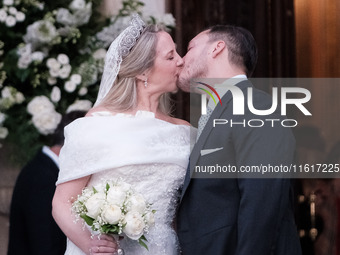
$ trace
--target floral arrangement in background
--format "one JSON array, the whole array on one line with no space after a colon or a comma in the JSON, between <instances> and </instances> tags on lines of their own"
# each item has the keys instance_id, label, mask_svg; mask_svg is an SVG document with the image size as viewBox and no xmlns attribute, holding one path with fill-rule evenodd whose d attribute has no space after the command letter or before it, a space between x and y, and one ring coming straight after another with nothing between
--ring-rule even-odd
<instances>
[{"instance_id":1,"label":"floral arrangement in background","mask_svg":"<svg viewBox=\"0 0 340 255\"><path fill-rule=\"evenodd\" d=\"M143 3L135 0L128 0L122 1L122 6L117 15L110 17L105 17L98 11L103 0L65 0L51 1L29 0L0 0L0 140L6 140L11 144L15 144L22 153L18 155L26 160L43 144L48 142L49 135L53 133L61 119L62 114L75 110L89 110L95 101L104 64L104 60L107 48L114 39L131 22L130 14L138 12L147 23L162 23L171 30L175 24L174 17L170 14L150 16L143 16Z\"/></svg>"}]
</instances>

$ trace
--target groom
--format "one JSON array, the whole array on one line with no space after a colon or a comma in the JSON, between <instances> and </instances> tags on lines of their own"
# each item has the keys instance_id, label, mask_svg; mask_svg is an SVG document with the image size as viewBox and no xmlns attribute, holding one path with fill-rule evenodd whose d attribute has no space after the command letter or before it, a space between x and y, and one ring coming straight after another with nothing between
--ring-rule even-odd
<instances>
[{"instance_id":1,"label":"groom","mask_svg":"<svg viewBox=\"0 0 340 255\"><path fill-rule=\"evenodd\" d=\"M292 186L290 179L212 178L192 178L191 174L196 166L232 165L236 166L269 165L286 165L292 163L295 146L295 141L290 130L286 128L273 128L265 126L260 128L245 127L241 126L232 127L225 125L213 128L213 119L235 119L240 122L240 117L233 115L233 101L231 93L222 88L217 91L223 103L216 106L208 101L208 109L211 108L211 118L204 124L199 125L199 136L191 154L190 163L183 188L180 205L177 217L177 226L180 243L184 255L194 255L198 254L215 255L294 255L301 254L297 230L294 222ZM179 78L179 87L185 91L190 91L190 79L195 78L225 78L225 85L237 86L247 99L247 89L253 86L247 79L252 73L257 61L257 50L255 41L249 31L239 27L219 25L202 32L192 39L188 47L188 51L184 59L185 64ZM256 109L269 109L271 105L271 99L268 95L253 88L253 104ZM241 119L274 119L283 118L276 112L268 116L256 116L245 106L245 113Z\"/></svg>"}]
</instances>

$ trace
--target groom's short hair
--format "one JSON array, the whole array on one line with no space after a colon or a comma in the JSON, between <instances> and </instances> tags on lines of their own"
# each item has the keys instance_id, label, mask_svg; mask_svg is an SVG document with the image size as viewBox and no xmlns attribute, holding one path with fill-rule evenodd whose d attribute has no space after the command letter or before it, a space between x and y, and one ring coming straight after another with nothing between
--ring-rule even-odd
<instances>
[{"instance_id":1,"label":"groom's short hair","mask_svg":"<svg viewBox=\"0 0 340 255\"><path fill-rule=\"evenodd\" d=\"M244 69L245 73L249 78L251 76L256 66L258 56L257 47L255 40L251 33L247 29L240 27L229 25L216 25L207 29L209 41L213 41L222 40L226 43L228 50L229 61L233 64Z\"/></svg>"}]
</instances>

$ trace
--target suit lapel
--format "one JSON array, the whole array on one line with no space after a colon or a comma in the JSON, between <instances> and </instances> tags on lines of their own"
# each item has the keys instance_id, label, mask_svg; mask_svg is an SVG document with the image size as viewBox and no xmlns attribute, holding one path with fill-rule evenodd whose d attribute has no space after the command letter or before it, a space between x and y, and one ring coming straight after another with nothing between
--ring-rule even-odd
<instances>
[{"instance_id":1,"label":"suit lapel","mask_svg":"<svg viewBox=\"0 0 340 255\"><path fill-rule=\"evenodd\" d=\"M211 131L212 131L213 127L212 125L206 125L202 131L202 132L198 140L194 146L192 152L190 156L189 164L184 182L181 199L182 199L187 188L190 182L193 171L200 157L200 153ZM232 99L232 95L230 91L229 91L222 97L221 102L222 100L222 106L219 104L216 106L209 119L207 123L212 123L213 118L214 119L219 119L222 114L228 106L230 102ZM252 87L252 84L247 80L246 80L234 85L240 88L242 90L248 87Z\"/></svg>"}]
</instances>

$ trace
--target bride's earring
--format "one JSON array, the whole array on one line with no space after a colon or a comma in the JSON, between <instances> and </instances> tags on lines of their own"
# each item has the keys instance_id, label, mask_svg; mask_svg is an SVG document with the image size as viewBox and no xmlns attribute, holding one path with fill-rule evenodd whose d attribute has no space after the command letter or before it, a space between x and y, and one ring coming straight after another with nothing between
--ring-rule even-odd
<instances>
[{"instance_id":1,"label":"bride's earring","mask_svg":"<svg viewBox=\"0 0 340 255\"><path fill-rule=\"evenodd\" d=\"M146 89L148 85L147 78L146 79L144 82L144 85Z\"/></svg>"}]
</instances>

